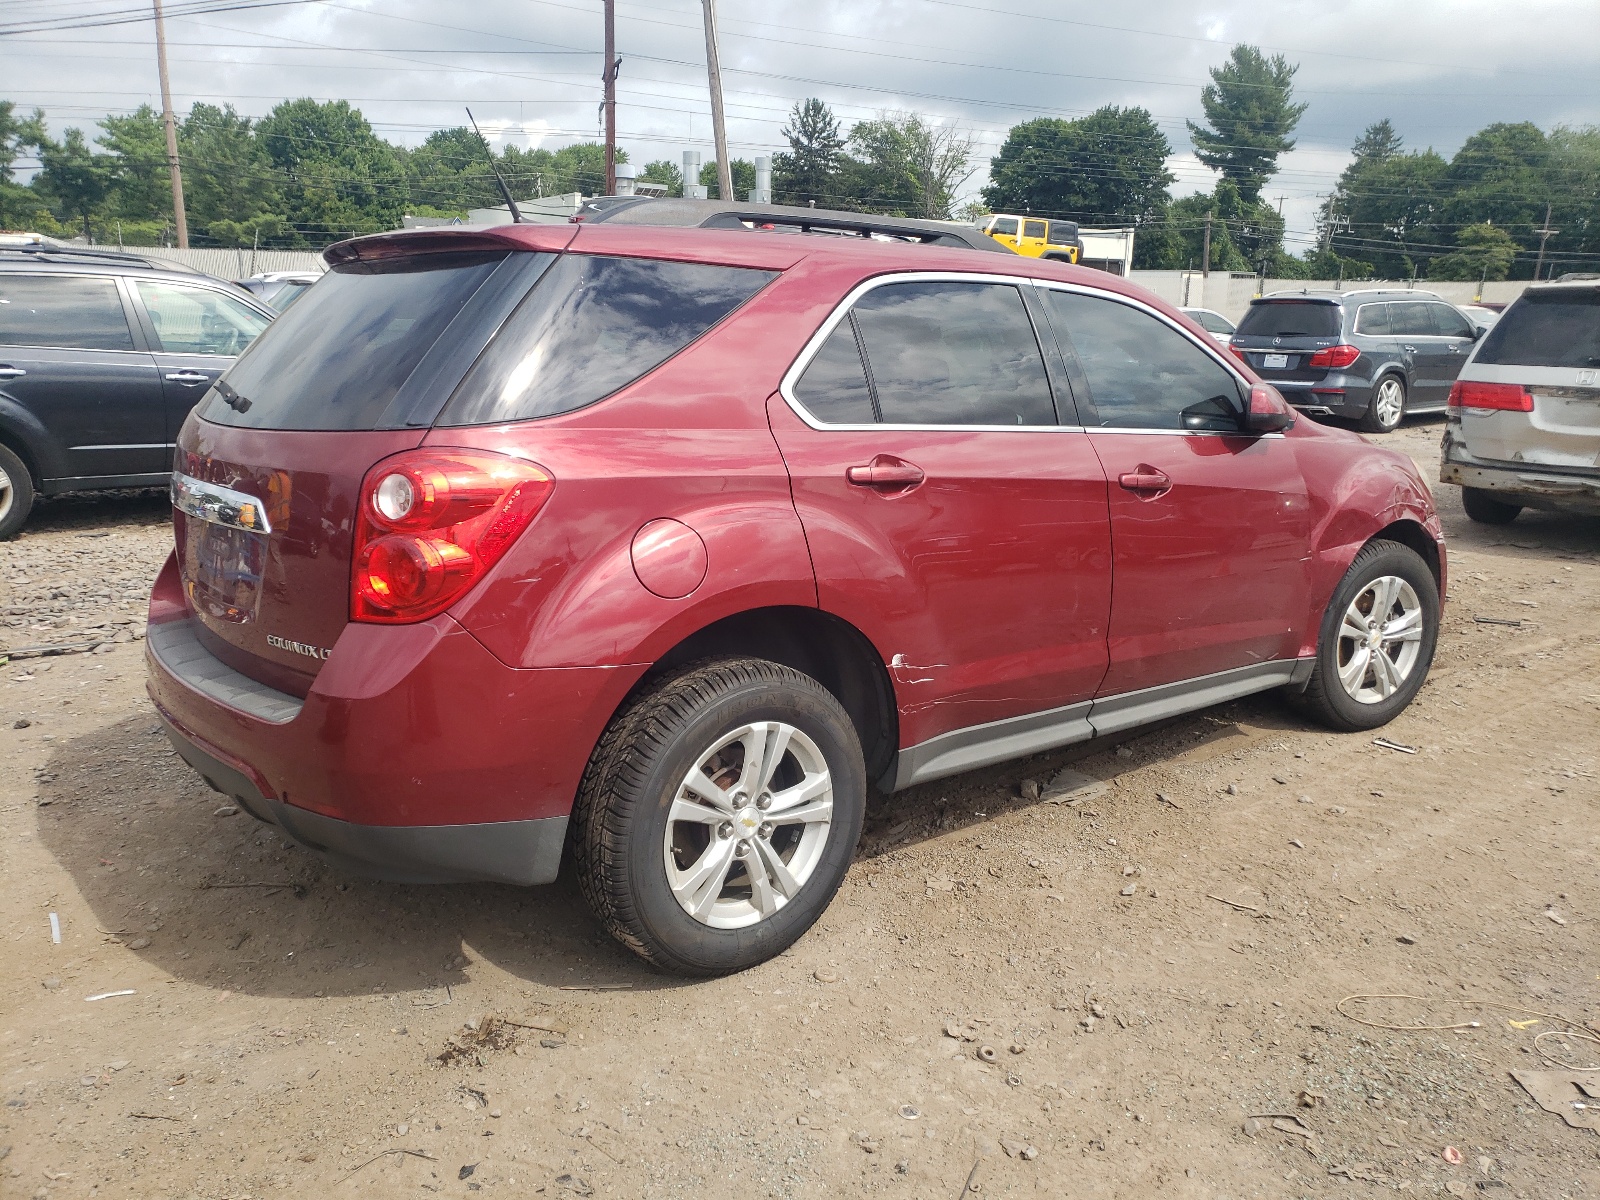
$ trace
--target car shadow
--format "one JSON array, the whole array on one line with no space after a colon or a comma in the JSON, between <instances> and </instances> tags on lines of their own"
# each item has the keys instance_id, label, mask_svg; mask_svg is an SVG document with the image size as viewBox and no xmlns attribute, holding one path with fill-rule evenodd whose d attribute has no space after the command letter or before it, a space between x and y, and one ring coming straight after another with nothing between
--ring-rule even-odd
<instances>
[{"instance_id":1,"label":"car shadow","mask_svg":"<svg viewBox=\"0 0 1600 1200\"><path fill-rule=\"evenodd\" d=\"M166 489L143 488L73 493L38 497L21 536L52 532L90 531L101 534L126 526L146 526L171 523L170 497Z\"/></svg>"},{"instance_id":2,"label":"car shadow","mask_svg":"<svg viewBox=\"0 0 1600 1200\"><path fill-rule=\"evenodd\" d=\"M244 812L215 815L234 806L206 786L174 753L153 714L147 713L60 743L39 775L38 837L77 884L103 935L119 940L155 968L176 979L242 994L281 997L344 996L382 992L436 993L441 1004L485 962L524 981L556 988L676 988L687 982L655 972L608 937L588 912L568 871L555 885L527 889L501 885L399 885L348 878Z\"/></svg>"}]
</instances>

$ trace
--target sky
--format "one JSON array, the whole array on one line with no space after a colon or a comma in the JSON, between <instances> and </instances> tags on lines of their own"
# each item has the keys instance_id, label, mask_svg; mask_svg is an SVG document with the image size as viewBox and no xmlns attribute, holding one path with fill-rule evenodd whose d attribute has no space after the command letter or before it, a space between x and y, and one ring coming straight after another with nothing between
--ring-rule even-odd
<instances>
[{"instance_id":1,"label":"sky","mask_svg":"<svg viewBox=\"0 0 1600 1200\"><path fill-rule=\"evenodd\" d=\"M1293 252L1315 237L1315 213L1367 124L1390 117L1409 149L1432 147L1447 157L1486 123L1530 120L1541 127L1600 124L1600 4L1593 0L1227 0L1136 0L1118 5L1046 0L717 0L729 143L734 158L784 150L781 131L795 100L819 95L845 123L906 110L973 135L976 167L958 197L975 198L1010 125L1039 116L1078 117L1106 104L1146 107L1173 145L1174 197L1210 189L1216 177L1194 158L1184 120L1202 118L1200 91L1235 42L1249 42L1298 64L1295 94L1310 105L1265 197L1282 206ZM433 130L461 124L468 104L492 140L548 148L598 137L602 27L600 0L166 0L173 105L182 113L196 100L232 104L244 115L260 116L286 98L349 99L389 141L416 145ZM45 109L55 135L70 124L91 129L98 116L160 103L152 27L141 0L6 0L0 7L0 99ZM617 1L618 137L635 165L695 149L712 159L701 4L696 0ZM128 23L6 34L25 25L72 25L88 19Z\"/></svg>"}]
</instances>

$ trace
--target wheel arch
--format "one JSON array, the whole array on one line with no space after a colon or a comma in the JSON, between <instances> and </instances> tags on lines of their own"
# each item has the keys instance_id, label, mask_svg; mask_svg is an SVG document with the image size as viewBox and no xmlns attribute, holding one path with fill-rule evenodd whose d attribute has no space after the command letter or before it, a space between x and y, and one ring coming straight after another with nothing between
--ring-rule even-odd
<instances>
[{"instance_id":1,"label":"wheel arch","mask_svg":"<svg viewBox=\"0 0 1600 1200\"><path fill-rule=\"evenodd\" d=\"M617 708L622 709L635 693L665 673L694 662L723 657L756 657L786 665L817 680L841 703L860 737L869 780L880 781L892 773L898 748L898 717L892 682L882 658L860 631L844 620L817 609L797 606L770 606L727 615L683 638L653 663Z\"/></svg>"},{"instance_id":2,"label":"wheel arch","mask_svg":"<svg viewBox=\"0 0 1600 1200\"><path fill-rule=\"evenodd\" d=\"M1416 552L1427 564L1442 597L1444 589L1443 565L1438 542L1417 519L1407 517L1393 521L1375 532L1362 546L1378 540L1392 541L1406 546Z\"/></svg>"}]
</instances>

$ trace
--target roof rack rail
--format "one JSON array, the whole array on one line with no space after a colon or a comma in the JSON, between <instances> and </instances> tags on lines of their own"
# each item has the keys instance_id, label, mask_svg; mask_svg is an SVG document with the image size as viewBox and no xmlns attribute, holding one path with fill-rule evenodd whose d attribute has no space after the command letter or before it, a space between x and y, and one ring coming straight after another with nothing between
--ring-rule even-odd
<instances>
[{"instance_id":1,"label":"roof rack rail","mask_svg":"<svg viewBox=\"0 0 1600 1200\"><path fill-rule=\"evenodd\" d=\"M67 262L93 260L104 262L142 265L150 268L191 274L198 273L193 268L173 261L119 249L71 245L40 235L8 235L0 235L0 254L15 254L50 262Z\"/></svg>"},{"instance_id":2,"label":"roof rack rail","mask_svg":"<svg viewBox=\"0 0 1600 1200\"><path fill-rule=\"evenodd\" d=\"M1416 296L1421 298L1440 300L1444 298L1438 294L1428 290L1396 286L1394 287L1374 287L1354 289L1347 289L1339 294L1346 296L1373 293L1393 294L1400 293Z\"/></svg>"}]
</instances>

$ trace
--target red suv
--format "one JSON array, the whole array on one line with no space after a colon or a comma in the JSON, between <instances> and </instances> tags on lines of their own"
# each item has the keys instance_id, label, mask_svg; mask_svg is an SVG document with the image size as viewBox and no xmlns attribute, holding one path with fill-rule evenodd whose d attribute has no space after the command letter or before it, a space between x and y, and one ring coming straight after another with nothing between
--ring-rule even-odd
<instances>
[{"instance_id":1,"label":"red suv","mask_svg":"<svg viewBox=\"0 0 1600 1200\"><path fill-rule=\"evenodd\" d=\"M347 867L394 880L551 882L566 853L602 923L629 947L660 967L702 976L742 969L782 951L819 917L851 862L869 786L891 791L1274 688L1335 729L1368 729L1394 718L1420 688L1433 654L1446 572L1440 527L1428 491L1408 457L1294 417L1281 398L1174 309L1121 279L1059 263L873 237L811 235L756 224L717 230L589 224L387 234L344 242L326 252L332 270L241 357L181 428L173 489L177 548L154 585L148 640L150 692L183 758L252 814Z\"/></svg>"}]
</instances>

